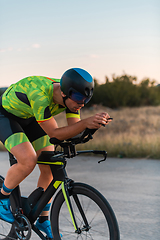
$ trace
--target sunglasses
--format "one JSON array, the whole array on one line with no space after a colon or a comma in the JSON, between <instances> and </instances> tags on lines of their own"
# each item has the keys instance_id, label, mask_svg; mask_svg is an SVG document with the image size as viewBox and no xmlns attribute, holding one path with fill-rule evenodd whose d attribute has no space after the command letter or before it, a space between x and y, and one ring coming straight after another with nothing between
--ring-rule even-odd
<instances>
[{"instance_id":1,"label":"sunglasses","mask_svg":"<svg viewBox=\"0 0 160 240\"><path fill-rule=\"evenodd\" d=\"M78 92L72 92L69 98L79 104L84 104L88 102L90 98L88 98L80 93Z\"/></svg>"}]
</instances>

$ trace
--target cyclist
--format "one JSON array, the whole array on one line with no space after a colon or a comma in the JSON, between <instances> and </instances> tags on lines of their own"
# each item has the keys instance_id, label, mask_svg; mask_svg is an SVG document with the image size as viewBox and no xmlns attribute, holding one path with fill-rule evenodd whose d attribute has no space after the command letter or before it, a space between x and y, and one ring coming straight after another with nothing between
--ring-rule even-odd
<instances>
[{"instance_id":1,"label":"cyclist","mask_svg":"<svg viewBox=\"0 0 160 240\"><path fill-rule=\"evenodd\" d=\"M102 112L82 120L80 118L80 110L91 98L93 94L94 83L90 74L85 70L78 68L73 68L68 70L62 75L61 79L57 79L39 76L35 76L27 77L10 86L1 97L0 101L0 138L7 150L13 154L17 160L17 163L10 167L8 171L2 188L0 194L0 217L5 220L11 223L15 220L10 209L9 196L13 189L31 173L35 166L37 161L37 158L42 151L53 151L55 147L49 143L49 138L54 137L60 140L68 139L77 135L87 128L94 129L100 128L104 124L106 125L110 120L106 121L109 117L108 113ZM50 201L44 209L36 223L38 229L46 233L49 238L52 238L50 223L48 219L48 213L50 205ZM52 179L50 168L46 165L39 165L40 174L37 186L46 189ZM54 116L65 110L66 111L66 115L68 126L58 128L58 126Z\"/></svg>"}]
</instances>

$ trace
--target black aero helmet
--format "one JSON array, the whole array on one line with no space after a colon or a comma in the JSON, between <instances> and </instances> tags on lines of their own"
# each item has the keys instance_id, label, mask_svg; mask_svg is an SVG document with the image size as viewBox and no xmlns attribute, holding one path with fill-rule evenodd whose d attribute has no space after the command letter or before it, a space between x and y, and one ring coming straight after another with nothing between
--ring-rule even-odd
<instances>
[{"instance_id":1,"label":"black aero helmet","mask_svg":"<svg viewBox=\"0 0 160 240\"><path fill-rule=\"evenodd\" d=\"M93 94L94 84L94 82L92 76L86 71L80 68L72 68L68 70L62 75L62 77L60 83L62 92L68 97L66 98L70 98L74 101L78 103L88 103L91 98Z\"/></svg>"}]
</instances>

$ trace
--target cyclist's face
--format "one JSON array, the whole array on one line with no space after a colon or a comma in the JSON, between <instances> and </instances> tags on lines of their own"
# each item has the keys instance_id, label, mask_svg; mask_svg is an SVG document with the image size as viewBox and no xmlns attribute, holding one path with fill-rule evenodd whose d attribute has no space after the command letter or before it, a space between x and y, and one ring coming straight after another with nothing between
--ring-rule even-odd
<instances>
[{"instance_id":1,"label":"cyclist's face","mask_svg":"<svg viewBox=\"0 0 160 240\"><path fill-rule=\"evenodd\" d=\"M84 107L84 103L77 103L69 98L67 98L65 104L66 102L67 107L73 112L77 112L79 110L83 107Z\"/></svg>"},{"instance_id":2,"label":"cyclist's face","mask_svg":"<svg viewBox=\"0 0 160 240\"><path fill-rule=\"evenodd\" d=\"M83 106L84 108L84 103L78 103L69 98L67 98L65 102L66 106L68 107L70 111L75 112L76 112L82 108ZM65 97L66 96L62 91L61 93L62 97Z\"/></svg>"}]
</instances>

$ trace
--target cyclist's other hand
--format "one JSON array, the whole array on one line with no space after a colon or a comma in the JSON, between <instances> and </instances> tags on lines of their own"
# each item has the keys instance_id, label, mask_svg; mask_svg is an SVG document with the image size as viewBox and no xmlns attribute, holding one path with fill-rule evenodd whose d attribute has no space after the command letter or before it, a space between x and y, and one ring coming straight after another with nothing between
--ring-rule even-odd
<instances>
[{"instance_id":1,"label":"cyclist's other hand","mask_svg":"<svg viewBox=\"0 0 160 240\"><path fill-rule=\"evenodd\" d=\"M109 114L107 112L106 119L106 125L110 123L108 122L112 122L113 120L113 118L109 116Z\"/></svg>"},{"instance_id":2,"label":"cyclist's other hand","mask_svg":"<svg viewBox=\"0 0 160 240\"><path fill-rule=\"evenodd\" d=\"M105 112L101 113L105 119L105 123L102 123L101 126L105 126L106 125L110 123L108 122L110 122L114 119L112 118L111 118L109 114Z\"/></svg>"},{"instance_id":3,"label":"cyclist's other hand","mask_svg":"<svg viewBox=\"0 0 160 240\"><path fill-rule=\"evenodd\" d=\"M107 121L108 118L110 118L109 114L105 112L101 112L103 113L98 113L93 116L86 119L87 123L87 128L92 129L97 129L101 127L103 125L104 125L108 124L110 120Z\"/></svg>"}]
</instances>

